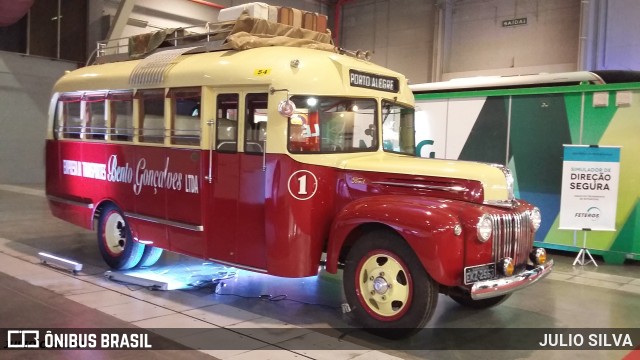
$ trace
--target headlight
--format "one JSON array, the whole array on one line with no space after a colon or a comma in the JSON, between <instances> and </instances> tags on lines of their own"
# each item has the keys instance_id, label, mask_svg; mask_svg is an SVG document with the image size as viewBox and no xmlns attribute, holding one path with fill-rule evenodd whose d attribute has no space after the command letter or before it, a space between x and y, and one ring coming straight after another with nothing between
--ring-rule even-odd
<instances>
[{"instance_id":1,"label":"headlight","mask_svg":"<svg viewBox=\"0 0 640 360\"><path fill-rule=\"evenodd\" d=\"M529 215L532 229L536 232L539 228L541 223L541 214L538 208L537 207L532 210L529 211Z\"/></svg>"},{"instance_id":2,"label":"headlight","mask_svg":"<svg viewBox=\"0 0 640 360\"><path fill-rule=\"evenodd\" d=\"M490 218L488 214L484 214L479 220L477 224L477 234L479 241L484 242L485 242L490 238L492 231L492 223Z\"/></svg>"}]
</instances>

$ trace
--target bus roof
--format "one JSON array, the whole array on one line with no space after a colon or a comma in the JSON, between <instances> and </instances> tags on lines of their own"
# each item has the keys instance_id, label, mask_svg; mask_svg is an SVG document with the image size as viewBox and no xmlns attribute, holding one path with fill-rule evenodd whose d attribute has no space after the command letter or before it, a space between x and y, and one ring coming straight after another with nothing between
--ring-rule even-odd
<instances>
[{"instance_id":1,"label":"bus roof","mask_svg":"<svg viewBox=\"0 0 640 360\"><path fill-rule=\"evenodd\" d=\"M292 94L356 96L361 97L389 97L406 104L413 104L413 96L403 75L367 61L359 52L350 53L331 44L329 35L272 23L261 19L249 18L243 15L236 22L215 24L222 29L223 40L218 40L218 29L205 35L212 38L203 42L154 50L146 53L144 59L103 63L78 69L63 76L54 86L54 92L61 92L209 86L220 88L245 87L255 87L285 89ZM276 36L262 36L268 31L275 31ZM264 27L267 31L255 31ZM232 30L227 31L229 26L233 26ZM273 42L274 38L283 41Z\"/></svg>"},{"instance_id":2,"label":"bus roof","mask_svg":"<svg viewBox=\"0 0 640 360\"><path fill-rule=\"evenodd\" d=\"M386 97L396 98L399 102L413 104L413 96L403 75L363 60L330 52L303 48L295 48L275 46L238 51L232 50L193 54L181 55L169 63L161 71L161 81L153 80L147 83L142 75L142 81L132 82L136 67L144 60L127 61L84 67L64 75L54 86L54 92L88 91L202 86L214 86L222 88L256 86L273 87L277 89L286 89L293 94L361 96ZM398 79L398 92L390 92L351 86L349 76L350 70L358 71Z\"/></svg>"},{"instance_id":3,"label":"bus roof","mask_svg":"<svg viewBox=\"0 0 640 360\"><path fill-rule=\"evenodd\" d=\"M583 83L604 84L605 82L601 76L594 72L580 71L582 72L572 72L545 74L506 76L484 76L453 79L448 81L418 84L410 85L411 90L415 93L421 93L451 91L459 91L480 90L499 89L540 87L570 85L575 85Z\"/></svg>"},{"instance_id":4,"label":"bus roof","mask_svg":"<svg viewBox=\"0 0 640 360\"><path fill-rule=\"evenodd\" d=\"M616 70L600 70L596 71L586 71L527 75L505 76L484 76L454 79L448 81L418 84L413 84L409 86L415 94L442 92L449 92L483 90L511 89L522 88L536 88L558 86L589 84L595 85L640 82L640 71Z\"/></svg>"}]
</instances>

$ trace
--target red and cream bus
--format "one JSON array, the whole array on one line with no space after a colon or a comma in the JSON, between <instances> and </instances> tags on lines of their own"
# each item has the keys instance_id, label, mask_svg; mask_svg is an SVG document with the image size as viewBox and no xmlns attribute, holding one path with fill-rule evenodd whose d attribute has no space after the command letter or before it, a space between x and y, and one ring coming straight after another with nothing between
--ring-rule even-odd
<instances>
[{"instance_id":1,"label":"red and cream bus","mask_svg":"<svg viewBox=\"0 0 640 360\"><path fill-rule=\"evenodd\" d=\"M276 46L215 50L195 47L160 50L142 60L129 60L85 67L64 75L53 88L46 145L46 191L53 215L84 228L97 230L97 243L104 260L112 269L152 266L166 250L280 277L304 277L317 275L321 264L332 274L344 268L343 283L350 310L364 327L384 336L399 337L413 333L425 325L433 313L440 292L464 305L480 308L495 305L515 291L544 277L553 268L543 249L533 249L533 239L541 218L536 207L514 198L510 172L502 166L416 157L413 96L403 75L346 54L309 48Z\"/></svg>"}]
</instances>

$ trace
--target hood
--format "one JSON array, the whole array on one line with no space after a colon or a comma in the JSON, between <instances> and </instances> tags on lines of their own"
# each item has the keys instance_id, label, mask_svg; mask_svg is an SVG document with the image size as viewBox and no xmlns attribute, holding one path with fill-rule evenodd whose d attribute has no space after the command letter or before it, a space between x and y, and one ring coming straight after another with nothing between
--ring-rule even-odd
<instances>
[{"instance_id":1,"label":"hood","mask_svg":"<svg viewBox=\"0 0 640 360\"><path fill-rule=\"evenodd\" d=\"M364 156L353 157L341 160L334 165L338 168L346 170L363 171L420 176L448 179L475 180L482 184L485 204L503 206L511 206L514 199L513 190L513 181L510 171L501 165L481 163L477 162L459 161L422 158L390 153L377 152L377 153Z\"/></svg>"}]
</instances>

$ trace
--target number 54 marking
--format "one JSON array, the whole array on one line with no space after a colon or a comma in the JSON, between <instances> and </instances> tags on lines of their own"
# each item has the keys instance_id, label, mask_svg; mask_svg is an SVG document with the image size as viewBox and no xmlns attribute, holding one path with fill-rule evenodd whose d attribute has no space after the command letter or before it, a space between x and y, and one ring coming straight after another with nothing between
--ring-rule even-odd
<instances>
[{"instance_id":1,"label":"number 54 marking","mask_svg":"<svg viewBox=\"0 0 640 360\"><path fill-rule=\"evenodd\" d=\"M254 75L257 76L265 76L270 74L271 70L272 69L255 69L254 71Z\"/></svg>"}]
</instances>

